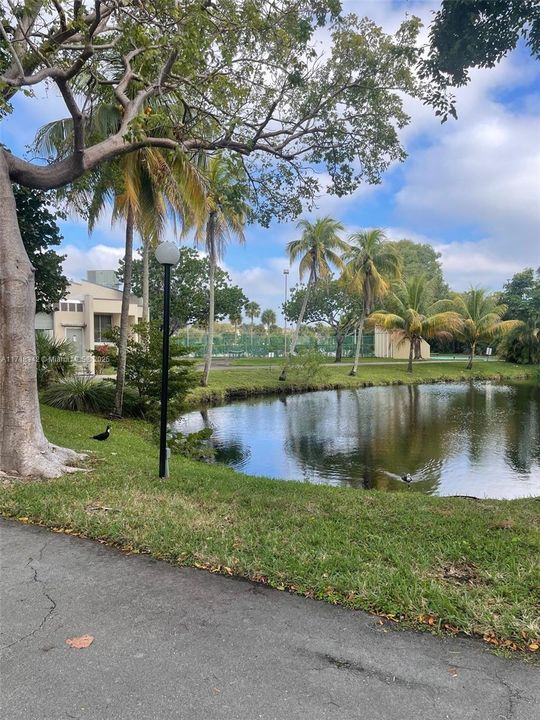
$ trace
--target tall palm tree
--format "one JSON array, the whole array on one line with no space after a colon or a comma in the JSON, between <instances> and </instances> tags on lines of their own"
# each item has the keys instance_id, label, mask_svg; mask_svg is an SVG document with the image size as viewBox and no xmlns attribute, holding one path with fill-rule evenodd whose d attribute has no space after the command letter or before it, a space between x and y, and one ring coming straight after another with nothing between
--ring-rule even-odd
<instances>
[{"instance_id":1,"label":"tall palm tree","mask_svg":"<svg viewBox=\"0 0 540 720\"><path fill-rule=\"evenodd\" d=\"M312 287L320 279L327 279L332 275L331 266L341 270L343 266L342 257L335 251L345 252L349 247L345 241L340 238L339 234L344 228L342 224L329 216L321 218L317 218L313 224L304 218L298 222L297 228L302 230L302 236L297 240L291 241L287 246L290 263L300 259L299 272L300 280L309 272L305 295L289 350L290 355L294 354L304 316ZM285 365L279 377L281 381L286 380L287 368Z\"/></svg>"},{"instance_id":2,"label":"tall palm tree","mask_svg":"<svg viewBox=\"0 0 540 720\"><path fill-rule=\"evenodd\" d=\"M204 222L198 224L196 238L199 242L203 238L209 261L209 310L207 336L207 344L205 364L201 381L201 386L207 386L212 360L214 329L215 285L215 271L218 260L222 257L228 240L234 235L242 244L245 240L243 231L247 219L248 207L245 201L246 194L245 177L242 168L230 158L218 154L202 160L207 186L206 204L204 218Z\"/></svg>"},{"instance_id":3,"label":"tall palm tree","mask_svg":"<svg viewBox=\"0 0 540 720\"><path fill-rule=\"evenodd\" d=\"M372 327L380 326L388 330L395 330L400 342L409 342L409 354L407 371L412 373L415 344L425 338L449 338L461 329L463 322L459 314L452 310L440 311L441 301L431 304L431 291L427 279L423 276L413 276L405 282L398 283L389 298L389 304L395 312L383 310L371 313L368 319L368 324Z\"/></svg>"},{"instance_id":4,"label":"tall palm tree","mask_svg":"<svg viewBox=\"0 0 540 720\"><path fill-rule=\"evenodd\" d=\"M461 294L456 294L447 305L457 312L463 319L462 327L456 337L466 344L469 355L467 369L472 369L477 343L481 341L488 341L496 337L504 336L510 331L522 326L521 320L508 320L504 321L501 319L507 308L505 304L499 304L496 296L488 293L484 288L471 288L470 290Z\"/></svg>"},{"instance_id":5,"label":"tall palm tree","mask_svg":"<svg viewBox=\"0 0 540 720\"><path fill-rule=\"evenodd\" d=\"M346 265L342 280L356 293L362 296L363 302L362 313L358 323L354 362L350 375L355 376L357 372L365 322L366 318L374 309L375 303L387 294L390 288L390 281L400 278L400 260L398 252L394 246L386 241L386 235L382 229L372 229L355 233L349 236L348 241L350 248L343 254Z\"/></svg>"},{"instance_id":6,"label":"tall palm tree","mask_svg":"<svg viewBox=\"0 0 540 720\"><path fill-rule=\"evenodd\" d=\"M163 151L156 148L144 148L105 164L68 191L68 200L74 209L87 216L90 232L107 205L112 204L112 221L126 221L123 284L114 415L121 416L125 383L126 356L129 327L129 305L131 293L134 231L137 230L143 239L143 259L146 254L146 278L143 277L143 296L146 288L146 317L149 318L148 294L148 250L151 244L156 244L169 217L175 223L179 221L185 226L197 221L202 215L205 204L205 188L199 173L187 154ZM65 148L69 146L73 129L71 118L50 123L38 132L36 147L54 151L61 158ZM115 106L103 104L97 107L92 116L87 132L97 139L104 136L122 120Z\"/></svg>"},{"instance_id":7,"label":"tall palm tree","mask_svg":"<svg viewBox=\"0 0 540 720\"><path fill-rule=\"evenodd\" d=\"M260 305L254 301L250 301L245 307L245 311L248 318L249 317L251 321L250 326L251 346L253 343L253 329L254 319L260 316Z\"/></svg>"},{"instance_id":8,"label":"tall palm tree","mask_svg":"<svg viewBox=\"0 0 540 720\"><path fill-rule=\"evenodd\" d=\"M262 322L265 326L267 330L276 324L276 313L271 309L267 309L262 312L261 317Z\"/></svg>"}]
</instances>

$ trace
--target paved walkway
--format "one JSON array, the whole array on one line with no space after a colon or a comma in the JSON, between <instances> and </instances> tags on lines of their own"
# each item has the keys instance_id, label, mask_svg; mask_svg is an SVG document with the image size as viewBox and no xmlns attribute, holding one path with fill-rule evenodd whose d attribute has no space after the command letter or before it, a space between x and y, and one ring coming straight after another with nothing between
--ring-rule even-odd
<instances>
[{"instance_id":1,"label":"paved walkway","mask_svg":"<svg viewBox=\"0 0 540 720\"><path fill-rule=\"evenodd\" d=\"M481 643L396 630L373 617L196 570L178 568L140 556L126 556L106 546L0 520L2 579L1 607L3 660L0 715L7 720L165 720L180 718L187 720L478 720L537 720L540 703L540 670L531 666L493 656ZM88 649L75 650L65 645L66 638L90 634L96 639Z\"/></svg>"}]
</instances>

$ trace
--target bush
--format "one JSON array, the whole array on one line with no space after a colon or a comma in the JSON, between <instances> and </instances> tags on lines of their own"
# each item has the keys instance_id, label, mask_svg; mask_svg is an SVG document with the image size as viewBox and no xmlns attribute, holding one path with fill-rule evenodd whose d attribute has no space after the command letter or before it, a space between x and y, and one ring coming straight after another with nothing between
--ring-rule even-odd
<instances>
[{"instance_id":1,"label":"bush","mask_svg":"<svg viewBox=\"0 0 540 720\"><path fill-rule=\"evenodd\" d=\"M118 352L116 346L104 343L89 351L95 357L96 374L102 374L105 369L109 367L117 368L117 358Z\"/></svg>"},{"instance_id":2,"label":"bush","mask_svg":"<svg viewBox=\"0 0 540 720\"><path fill-rule=\"evenodd\" d=\"M109 414L114 407L115 387L114 383L83 377L75 377L51 385L44 391L42 399L45 404L61 409L102 414ZM124 408L126 416L143 417L145 409L144 403L132 389L126 388L124 396Z\"/></svg>"},{"instance_id":3,"label":"bush","mask_svg":"<svg viewBox=\"0 0 540 720\"><path fill-rule=\"evenodd\" d=\"M52 383L65 379L74 375L77 368L75 360L75 348L68 340L57 340L51 337L39 329L36 333L36 360L38 388L43 389Z\"/></svg>"},{"instance_id":4,"label":"bush","mask_svg":"<svg viewBox=\"0 0 540 720\"><path fill-rule=\"evenodd\" d=\"M294 382L304 384L325 382L329 376L328 368L323 365L327 362L327 358L321 353L315 350L308 349L299 351L297 355L290 357L287 362L287 378L290 382Z\"/></svg>"}]
</instances>

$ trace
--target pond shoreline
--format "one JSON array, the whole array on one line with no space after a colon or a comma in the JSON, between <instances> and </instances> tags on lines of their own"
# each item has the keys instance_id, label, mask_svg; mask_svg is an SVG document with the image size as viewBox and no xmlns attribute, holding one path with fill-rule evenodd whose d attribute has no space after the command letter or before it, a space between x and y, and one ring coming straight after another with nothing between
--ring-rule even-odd
<instances>
[{"instance_id":1,"label":"pond shoreline","mask_svg":"<svg viewBox=\"0 0 540 720\"><path fill-rule=\"evenodd\" d=\"M540 375L536 367L529 368L496 361L485 367L478 365L469 371L465 369L463 363L444 361L444 367L439 367L434 363L423 365L416 363L412 374L407 373L402 366L384 364L368 367L361 365L357 376L348 376L349 366L334 366L330 375L342 375L340 377L314 382L279 382L278 374L281 370L280 366L243 369L215 369L210 376L210 385L206 387L198 387L187 397L185 405L187 412L207 407L223 405L233 401L268 396L279 396L333 390L363 388L379 386L395 386L425 384L445 384L472 381L493 381L497 382L540 379Z\"/></svg>"}]
</instances>

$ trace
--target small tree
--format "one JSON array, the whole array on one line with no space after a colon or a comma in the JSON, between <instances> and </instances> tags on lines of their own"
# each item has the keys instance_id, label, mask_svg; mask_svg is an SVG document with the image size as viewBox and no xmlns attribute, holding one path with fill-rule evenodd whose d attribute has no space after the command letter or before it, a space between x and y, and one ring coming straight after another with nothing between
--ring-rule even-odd
<instances>
[{"instance_id":1,"label":"small tree","mask_svg":"<svg viewBox=\"0 0 540 720\"><path fill-rule=\"evenodd\" d=\"M472 369L474 356L478 342L491 340L497 337L501 337L510 331L522 325L520 320L501 320L506 311L506 306L498 302L498 297L494 295L489 295L485 289L479 288L472 288L468 292L456 294L450 303L446 303L446 306L451 308L460 315L463 321L457 333L457 337L465 343L469 354L467 369Z\"/></svg>"},{"instance_id":2,"label":"small tree","mask_svg":"<svg viewBox=\"0 0 540 720\"><path fill-rule=\"evenodd\" d=\"M372 313L368 320L370 327L380 326L385 329L394 331L400 343L409 342L408 372L412 373L415 345L425 338L440 337L450 337L462 328L462 319L456 311L439 311L440 307L439 303L430 304L431 293L426 277L418 276L397 284L389 299L389 303L393 306L393 312L383 310Z\"/></svg>"}]
</instances>

